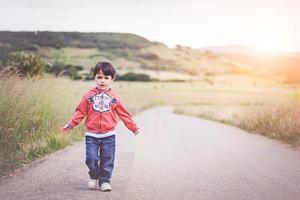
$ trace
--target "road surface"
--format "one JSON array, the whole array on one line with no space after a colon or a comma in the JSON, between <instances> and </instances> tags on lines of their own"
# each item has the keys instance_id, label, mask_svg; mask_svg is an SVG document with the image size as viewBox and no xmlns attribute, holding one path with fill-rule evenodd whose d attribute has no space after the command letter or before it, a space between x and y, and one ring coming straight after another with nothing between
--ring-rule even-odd
<instances>
[{"instance_id":1,"label":"road surface","mask_svg":"<svg viewBox=\"0 0 300 200\"><path fill-rule=\"evenodd\" d=\"M87 189L88 173L84 162L85 150L84 141L62 150L58 151L46 157L15 173L12 177L2 180L0 184L0 199L20 199L24 200L49 199L80 200L104 199L141 200L145 199L158 200L178 199L217 200L300 200L300 151L291 148L276 141L268 139L262 136L247 133L239 129L218 123L187 116L172 113L172 107L157 107L138 114L135 118L142 130L140 135L134 136L119 122L117 138L117 151L115 167L112 179L112 192L91 191Z\"/></svg>"}]
</instances>

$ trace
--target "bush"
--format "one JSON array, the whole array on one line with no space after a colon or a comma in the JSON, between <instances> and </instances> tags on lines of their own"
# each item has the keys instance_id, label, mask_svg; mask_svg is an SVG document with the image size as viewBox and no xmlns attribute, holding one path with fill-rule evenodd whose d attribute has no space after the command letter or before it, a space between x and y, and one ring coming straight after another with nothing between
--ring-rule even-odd
<instances>
[{"instance_id":1,"label":"bush","mask_svg":"<svg viewBox=\"0 0 300 200\"><path fill-rule=\"evenodd\" d=\"M146 60L158 60L159 58L159 56L155 54L150 53L147 53L138 55L140 57Z\"/></svg>"},{"instance_id":2,"label":"bush","mask_svg":"<svg viewBox=\"0 0 300 200\"><path fill-rule=\"evenodd\" d=\"M22 52L14 52L9 54L9 59L5 62L3 71L10 72L14 72L20 75L24 76L28 76L32 77L42 73L44 70L45 64L41 59L40 57L32 53Z\"/></svg>"},{"instance_id":3,"label":"bush","mask_svg":"<svg viewBox=\"0 0 300 200\"><path fill-rule=\"evenodd\" d=\"M78 74L78 71L82 71L83 69L83 67L81 66L69 65L71 64L65 65L66 64L56 62L52 65L50 65L50 64L46 66L46 72L49 73L50 73L56 76L60 76L63 75L68 76L75 80L78 80L83 78Z\"/></svg>"},{"instance_id":4,"label":"bush","mask_svg":"<svg viewBox=\"0 0 300 200\"><path fill-rule=\"evenodd\" d=\"M115 80L118 81L143 81L145 82L152 81L151 77L149 75L145 74L141 74L132 72L129 72L123 75L117 74L116 75ZM89 74L85 74L85 76L84 80L94 80L93 68L92 67Z\"/></svg>"},{"instance_id":5,"label":"bush","mask_svg":"<svg viewBox=\"0 0 300 200\"><path fill-rule=\"evenodd\" d=\"M147 74L142 74L130 72L127 73L123 75L118 75L116 76L116 80L132 81L143 81L147 82L152 80L151 79L149 75Z\"/></svg>"}]
</instances>

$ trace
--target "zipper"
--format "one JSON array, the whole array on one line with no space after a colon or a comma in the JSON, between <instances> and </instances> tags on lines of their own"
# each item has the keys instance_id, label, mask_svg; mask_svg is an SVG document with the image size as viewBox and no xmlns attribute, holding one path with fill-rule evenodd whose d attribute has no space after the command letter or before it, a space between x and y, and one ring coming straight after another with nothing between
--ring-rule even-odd
<instances>
[{"instance_id":1,"label":"zipper","mask_svg":"<svg viewBox=\"0 0 300 200\"><path fill-rule=\"evenodd\" d=\"M102 132L101 129L101 116L102 116L100 111L100 123L99 121L100 125L100 134Z\"/></svg>"},{"instance_id":2,"label":"zipper","mask_svg":"<svg viewBox=\"0 0 300 200\"><path fill-rule=\"evenodd\" d=\"M101 127L101 118L102 116L101 111L100 112L100 119L99 123L100 127L100 134L102 132ZM103 100L103 93L102 96L100 92L100 97L102 102ZM101 106L103 106L102 104ZM101 110L101 109L103 108L99 109Z\"/></svg>"}]
</instances>

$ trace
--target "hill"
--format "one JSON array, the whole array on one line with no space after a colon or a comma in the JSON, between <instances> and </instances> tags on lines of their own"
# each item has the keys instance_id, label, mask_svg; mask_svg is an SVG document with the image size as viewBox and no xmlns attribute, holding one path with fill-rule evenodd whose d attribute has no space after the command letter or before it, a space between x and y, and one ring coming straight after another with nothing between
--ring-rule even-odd
<instances>
[{"instance_id":1,"label":"hill","mask_svg":"<svg viewBox=\"0 0 300 200\"><path fill-rule=\"evenodd\" d=\"M122 74L130 71L138 73L145 73L155 78L172 80L176 79L193 80L205 80L209 82L216 80L221 76L242 76L261 77L278 81L293 82L300 82L299 63L299 54L287 55L263 55L255 53L253 49L244 46L214 47L198 49L193 49L178 45L174 48L169 48L162 43L150 41L138 35L127 33L91 33L69 32L18 32L2 31L0 34L0 60L4 61L11 52L18 51L29 51L34 52L42 57L42 59L51 64L56 63L79 65L84 68L84 72L88 72L95 64L101 60L106 60L111 62L116 66L119 73ZM228 48L231 49L228 53Z\"/></svg>"},{"instance_id":2,"label":"hill","mask_svg":"<svg viewBox=\"0 0 300 200\"><path fill-rule=\"evenodd\" d=\"M237 54L245 54L243 55L255 54L257 53L257 49L251 47L240 45L229 45L225 46L219 46L203 47L198 49L198 50L205 51L211 51L215 53L222 54L226 53Z\"/></svg>"}]
</instances>

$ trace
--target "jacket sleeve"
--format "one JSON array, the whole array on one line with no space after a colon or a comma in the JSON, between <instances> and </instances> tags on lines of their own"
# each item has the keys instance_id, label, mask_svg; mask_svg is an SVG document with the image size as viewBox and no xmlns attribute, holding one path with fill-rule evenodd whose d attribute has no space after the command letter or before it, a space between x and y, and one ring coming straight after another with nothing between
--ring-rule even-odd
<instances>
[{"instance_id":1,"label":"jacket sleeve","mask_svg":"<svg viewBox=\"0 0 300 200\"><path fill-rule=\"evenodd\" d=\"M68 123L72 128L73 128L78 125L87 114L88 108L88 103L85 95L84 95L81 100L75 111L75 113L73 117L72 117Z\"/></svg>"},{"instance_id":2,"label":"jacket sleeve","mask_svg":"<svg viewBox=\"0 0 300 200\"><path fill-rule=\"evenodd\" d=\"M123 103L121 99L119 97L118 101L119 101L115 109L116 112L120 118L123 122L126 127L133 132L136 132L137 130L137 126L133 119L132 120L132 116L126 108Z\"/></svg>"}]
</instances>

